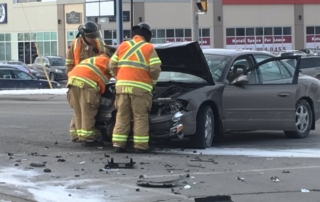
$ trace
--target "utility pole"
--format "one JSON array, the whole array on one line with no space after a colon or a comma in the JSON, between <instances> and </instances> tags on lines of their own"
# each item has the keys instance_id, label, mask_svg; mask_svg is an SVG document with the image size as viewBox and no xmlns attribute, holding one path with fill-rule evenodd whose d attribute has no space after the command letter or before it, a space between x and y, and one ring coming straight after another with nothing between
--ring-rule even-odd
<instances>
[{"instance_id":1,"label":"utility pole","mask_svg":"<svg viewBox=\"0 0 320 202\"><path fill-rule=\"evenodd\" d=\"M121 45L120 44L123 40L123 17L122 4L122 0L116 0L116 14L117 30L117 45Z\"/></svg>"},{"instance_id":2,"label":"utility pole","mask_svg":"<svg viewBox=\"0 0 320 202\"><path fill-rule=\"evenodd\" d=\"M131 0L131 9L130 13L131 17L130 16L131 24L131 28L134 26L133 15L133 0ZM131 32L131 37L128 38L131 38L133 37L133 33L131 29L131 31L130 34Z\"/></svg>"},{"instance_id":3,"label":"utility pole","mask_svg":"<svg viewBox=\"0 0 320 202\"><path fill-rule=\"evenodd\" d=\"M191 17L192 29L192 41L199 41L199 24L198 13L197 0L191 0L191 15L192 19Z\"/></svg>"}]
</instances>

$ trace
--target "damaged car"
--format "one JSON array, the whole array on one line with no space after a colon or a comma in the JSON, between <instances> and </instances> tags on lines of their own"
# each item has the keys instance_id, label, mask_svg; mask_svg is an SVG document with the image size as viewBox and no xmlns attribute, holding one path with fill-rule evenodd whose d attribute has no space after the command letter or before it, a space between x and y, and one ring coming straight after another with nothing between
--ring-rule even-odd
<instances>
[{"instance_id":1,"label":"damaged car","mask_svg":"<svg viewBox=\"0 0 320 202\"><path fill-rule=\"evenodd\" d=\"M198 42L181 42L183 43L157 44L155 48L162 62L162 71L153 95L152 109L149 115L150 131L150 137L154 140L178 138L189 138L192 147L202 149L210 147L213 141L221 139L224 133L238 131L275 130L284 131L286 136L292 138L302 138L307 137L310 131L315 129L315 121L319 119L320 111L320 81L316 79L299 73L300 56L276 57L268 52L237 50L215 49L201 49ZM96 124L102 133L104 140L110 140L115 122L116 110L114 106L115 94L115 83L107 83L106 92L102 95L100 108L96 118ZM295 68L284 61L288 59L297 60ZM115 47L109 47L111 51L115 52Z\"/></svg>"}]
</instances>

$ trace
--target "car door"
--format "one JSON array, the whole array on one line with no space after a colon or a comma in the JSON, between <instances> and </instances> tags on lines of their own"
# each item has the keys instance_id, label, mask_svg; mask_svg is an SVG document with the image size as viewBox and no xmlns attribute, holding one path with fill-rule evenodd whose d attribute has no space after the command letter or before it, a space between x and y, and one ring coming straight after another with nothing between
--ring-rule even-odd
<instances>
[{"instance_id":1,"label":"car door","mask_svg":"<svg viewBox=\"0 0 320 202\"><path fill-rule=\"evenodd\" d=\"M39 88L39 84L38 84L37 80L34 80L33 77L26 73L18 70L13 70L12 72L13 78L18 84L19 82L19 89L35 89Z\"/></svg>"},{"instance_id":2,"label":"car door","mask_svg":"<svg viewBox=\"0 0 320 202\"><path fill-rule=\"evenodd\" d=\"M222 105L224 122L227 130L286 130L290 131L295 129L295 115L296 95L300 61L300 56L296 56L276 57L266 56L266 58L270 57L270 58L262 61L252 67L242 75L247 75L248 84L240 84L232 83L227 86L224 91ZM293 59L297 60L297 66L293 67L283 61L286 59Z\"/></svg>"},{"instance_id":3,"label":"car door","mask_svg":"<svg viewBox=\"0 0 320 202\"><path fill-rule=\"evenodd\" d=\"M12 78L13 77L12 74L11 70L1 70L0 68L0 90L8 90L17 89L19 87L19 83L14 81Z\"/></svg>"}]
</instances>

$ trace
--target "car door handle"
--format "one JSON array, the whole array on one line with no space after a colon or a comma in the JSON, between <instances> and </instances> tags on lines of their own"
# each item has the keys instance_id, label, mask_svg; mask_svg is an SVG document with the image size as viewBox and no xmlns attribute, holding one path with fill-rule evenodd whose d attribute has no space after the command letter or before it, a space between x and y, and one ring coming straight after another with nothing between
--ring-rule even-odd
<instances>
[{"instance_id":1,"label":"car door handle","mask_svg":"<svg viewBox=\"0 0 320 202\"><path fill-rule=\"evenodd\" d=\"M279 93L278 96L281 97L290 97L291 94L289 93Z\"/></svg>"}]
</instances>

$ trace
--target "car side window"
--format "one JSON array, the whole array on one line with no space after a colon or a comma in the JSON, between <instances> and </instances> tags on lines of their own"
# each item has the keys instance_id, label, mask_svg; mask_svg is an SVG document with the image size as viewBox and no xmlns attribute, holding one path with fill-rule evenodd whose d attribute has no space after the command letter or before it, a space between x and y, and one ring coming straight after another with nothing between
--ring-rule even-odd
<instances>
[{"instance_id":1,"label":"car side window","mask_svg":"<svg viewBox=\"0 0 320 202\"><path fill-rule=\"evenodd\" d=\"M230 83L232 82L246 71L246 70L250 68L250 61L249 63L248 58L239 58L234 61L227 75L227 79Z\"/></svg>"},{"instance_id":2,"label":"car side window","mask_svg":"<svg viewBox=\"0 0 320 202\"><path fill-rule=\"evenodd\" d=\"M40 64L41 62L40 63L40 58L37 57L34 63L36 64Z\"/></svg>"},{"instance_id":3,"label":"car side window","mask_svg":"<svg viewBox=\"0 0 320 202\"><path fill-rule=\"evenodd\" d=\"M13 73L14 79L19 79L32 80L32 77L26 73L21 71L12 71Z\"/></svg>"},{"instance_id":4,"label":"car side window","mask_svg":"<svg viewBox=\"0 0 320 202\"><path fill-rule=\"evenodd\" d=\"M262 61L267 59L272 58L272 56L259 54L255 54L254 57L257 63L261 62Z\"/></svg>"},{"instance_id":5,"label":"car side window","mask_svg":"<svg viewBox=\"0 0 320 202\"><path fill-rule=\"evenodd\" d=\"M50 65L49 61L47 61L49 60L44 58L43 61L44 65Z\"/></svg>"},{"instance_id":6,"label":"car side window","mask_svg":"<svg viewBox=\"0 0 320 202\"><path fill-rule=\"evenodd\" d=\"M258 67L257 71L259 76L260 76L261 82L261 84L279 84L292 83L293 75L284 65L281 61L276 61L278 60L274 61L271 61L264 64Z\"/></svg>"},{"instance_id":7,"label":"car side window","mask_svg":"<svg viewBox=\"0 0 320 202\"><path fill-rule=\"evenodd\" d=\"M9 70L0 70L0 79L12 79L11 71Z\"/></svg>"}]
</instances>

